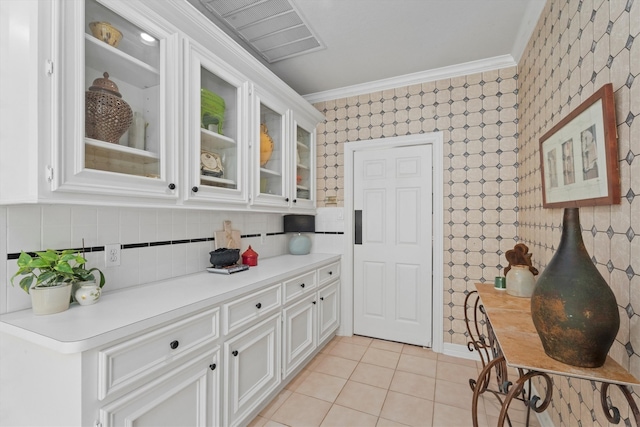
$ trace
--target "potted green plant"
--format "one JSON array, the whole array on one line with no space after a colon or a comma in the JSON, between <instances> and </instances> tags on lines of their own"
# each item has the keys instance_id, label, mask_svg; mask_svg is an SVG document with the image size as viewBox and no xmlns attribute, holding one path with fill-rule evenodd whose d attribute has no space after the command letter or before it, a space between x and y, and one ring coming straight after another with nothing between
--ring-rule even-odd
<instances>
[{"instance_id":1,"label":"potted green plant","mask_svg":"<svg viewBox=\"0 0 640 427\"><path fill-rule=\"evenodd\" d=\"M98 268L85 269L86 259L75 250L68 250L58 251L49 249L43 252L36 252L34 257L25 252L21 252L17 262L18 270L11 278L12 285L14 285L14 279L19 276L23 276L18 285L31 296L34 314L52 314L67 310L69 306L73 284L97 280L94 272L100 275L99 287L103 288L105 281L104 275Z\"/></svg>"}]
</instances>

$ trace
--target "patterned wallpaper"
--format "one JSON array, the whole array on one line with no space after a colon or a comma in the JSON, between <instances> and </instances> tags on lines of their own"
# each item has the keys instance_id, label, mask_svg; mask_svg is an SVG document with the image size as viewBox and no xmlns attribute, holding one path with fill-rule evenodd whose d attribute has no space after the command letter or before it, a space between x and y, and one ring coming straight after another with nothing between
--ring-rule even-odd
<instances>
[{"instance_id":1,"label":"patterned wallpaper","mask_svg":"<svg viewBox=\"0 0 640 427\"><path fill-rule=\"evenodd\" d=\"M549 0L517 68L508 68L318 103L315 107L325 114L326 121L318 126L318 206L344 206L344 143L440 130L444 131L444 198L441 202L444 213L444 332L445 342L466 344L463 309L464 293L477 281L490 281L505 264L504 252L520 240L529 246L536 266L542 271L552 256L560 238L562 209L542 209L541 182L538 152L539 137L604 84L611 81L614 85L619 141L619 156L623 197L621 205L580 209L583 237L595 263L614 291L620 309L621 327L610 355L640 379L640 182L640 123L640 41L636 40L640 31L640 2L631 0ZM549 410L555 425L608 425L599 403L600 393L591 382L554 377L554 400ZM622 404L621 415L628 422L629 408ZM613 402L621 402L619 392L612 390Z\"/></svg>"},{"instance_id":2,"label":"patterned wallpaper","mask_svg":"<svg viewBox=\"0 0 640 427\"><path fill-rule=\"evenodd\" d=\"M439 203L444 212L444 340L448 342L465 345L467 340L463 314L466 291L471 290L475 281L491 281L505 264L504 252L513 247L517 240L517 80L516 67L424 83L352 97L318 103L316 107L325 115L326 121L318 126L318 159L317 182L319 206L343 206L344 196L344 143L349 142L437 131L444 132L444 197Z\"/></svg>"},{"instance_id":3,"label":"patterned wallpaper","mask_svg":"<svg viewBox=\"0 0 640 427\"><path fill-rule=\"evenodd\" d=\"M563 209L542 209L539 143L540 137L604 84L610 82L614 85L622 200L621 205L580 208L584 240L588 251L603 276L614 291L619 307L621 327L609 355L640 379L640 196L640 159L634 159L640 153L640 71L640 2L632 0L599 1L549 0L518 66L519 136L518 143L519 237L533 251L535 264L542 271L551 258L559 242ZM599 403L601 395L590 382L554 377L554 397L550 411L555 425L608 425ZM628 405L620 405L623 419L629 416ZM623 403L619 395L614 394L614 402Z\"/></svg>"}]
</instances>

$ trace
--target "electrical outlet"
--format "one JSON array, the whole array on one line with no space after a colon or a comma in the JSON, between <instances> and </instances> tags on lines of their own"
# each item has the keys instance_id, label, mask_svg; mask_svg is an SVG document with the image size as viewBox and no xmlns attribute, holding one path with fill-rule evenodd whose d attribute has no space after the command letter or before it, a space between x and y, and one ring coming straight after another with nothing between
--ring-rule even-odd
<instances>
[{"instance_id":1,"label":"electrical outlet","mask_svg":"<svg viewBox=\"0 0 640 427\"><path fill-rule=\"evenodd\" d=\"M105 263L106 267L111 267L120 266L121 260L121 244L110 244L105 246Z\"/></svg>"}]
</instances>

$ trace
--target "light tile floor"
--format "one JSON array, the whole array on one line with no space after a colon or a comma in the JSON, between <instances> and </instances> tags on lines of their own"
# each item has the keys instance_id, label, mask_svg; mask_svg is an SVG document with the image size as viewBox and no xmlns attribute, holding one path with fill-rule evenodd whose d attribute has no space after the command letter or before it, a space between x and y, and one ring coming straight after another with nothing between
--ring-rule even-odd
<instances>
[{"instance_id":1,"label":"light tile floor","mask_svg":"<svg viewBox=\"0 0 640 427\"><path fill-rule=\"evenodd\" d=\"M434 353L431 349L357 336L334 338L276 398L250 423L249 427L306 426L377 427L406 426L430 426L455 427L472 426L471 407L472 393L467 380L478 377L481 367L480 362ZM491 396L485 396L479 403L478 419L480 427L497 426L499 411L497 400ZM513 401L509 413L514 427L523 427L525 419L525 407L520 401ZM532 412L530 426L540 426Z\"/></svg>"}]
</instances>

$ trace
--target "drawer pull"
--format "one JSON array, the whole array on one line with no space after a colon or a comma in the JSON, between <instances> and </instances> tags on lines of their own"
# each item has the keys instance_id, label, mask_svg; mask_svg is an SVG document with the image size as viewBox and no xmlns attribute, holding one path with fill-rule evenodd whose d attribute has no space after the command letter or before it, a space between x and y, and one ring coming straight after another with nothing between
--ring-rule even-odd
<instances>
[{"instance_id":1,"label":"drawer pull","mask_svg":"<svg viewBox=\"0 0 640 427\"><path fill-rule=\"evenodd\" d=\"M316 301L312 301L312 304L316 305L314 304L318 303Z\"/></svg>"},{"instance_id":2,"label":"drawer pull","mask_svg":"<svg viewBox=\"0 0 640 427\"><path fill-rule=\"evenodd\" d=\"M320 300L323 301L324 301L324 297L320 297Z\"/></svg>"},{"instance_id":3,"label":"drawer pull","mask_svg":"<svg viewBox=\"0 0 640 427\"><path fill-rule=\"evenodd\" d=\"M305 287L305 284L303 283L299 285L303 288Z\"/></svg>"},{"instance_id":4,"label":"drawer pull","mask_svg":"<svg viewBox=\"0 0 640 427\"><path fill-rule=\"evenodd\" d=\"M172 349L176 349L179 345L179 341L175 340L170 343L170 348Z\"/></svg>"},{"instance_id":5,"label":"drawer pull","mask_svg":"<svg viewBox=\"0 0 640 427\"><path fill-rule=\"evenodd\" d=\"M236 350L235 349L232 353L233 356L238 356L238 351Z\"/></svg>"},{"instance_id":6,"label":"drawer pull","mask_svg":"<svg viewBox=\"0 0 640 427\"><path fill-rule=\"evenodd\" d=\"M331 276L333 274L332 271L330 271L327 273Z\"/></svg>"},{"instance_id":7,"label":"drawer pull","mask_svg":"<svg viewBox=\"0 0 640 427\"><path fill-rule=\"evenodd\" d=\"M261 303L257 303L256 306L257 309L259 309L263 306L262 305Z\"/></svg>"},{"instance_id":8,"label":"drawer pull","mask_svg":"<svg viewBox=\"0 0 640 427\"><path fill-rule=\"evenodd\" d=\"M209 367L211 370L215 370L217 366L215 365L217 364L210 364Z\"/></svg>"}]
</instances>

